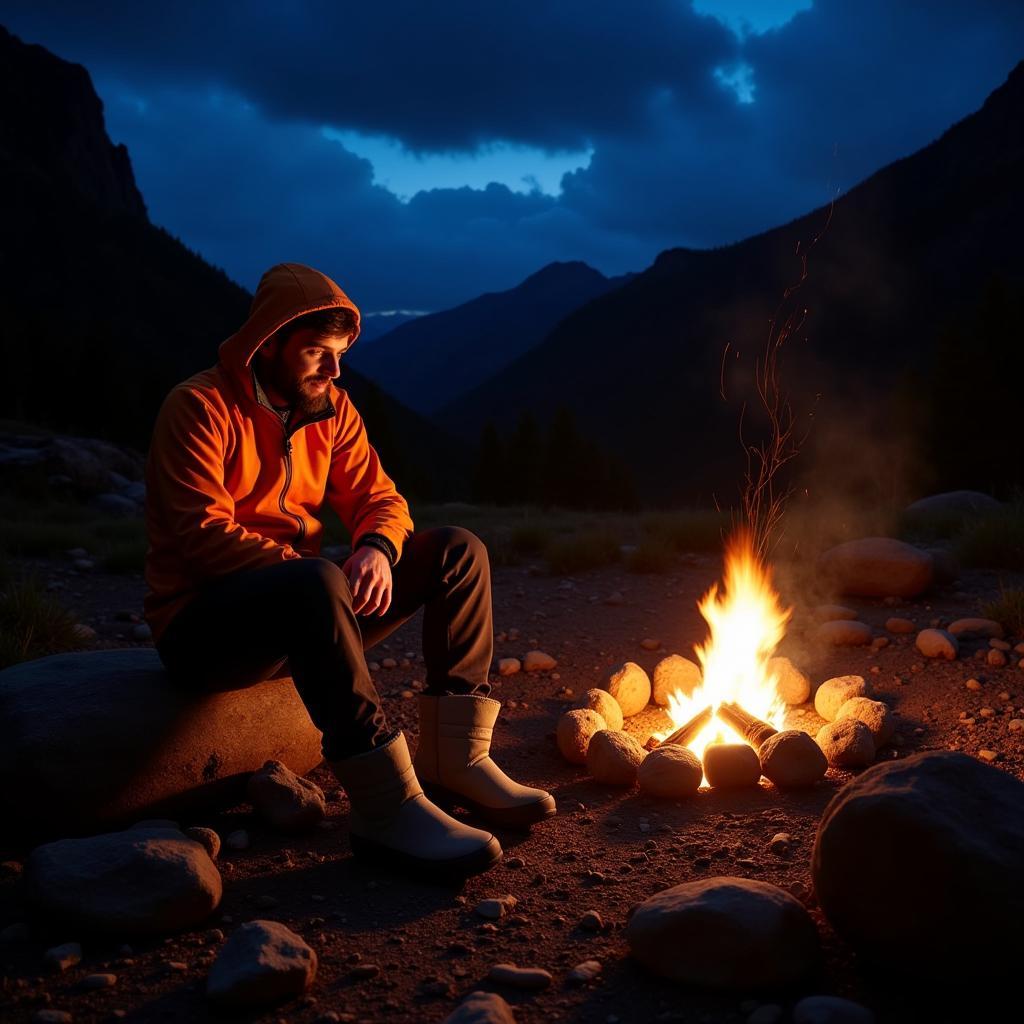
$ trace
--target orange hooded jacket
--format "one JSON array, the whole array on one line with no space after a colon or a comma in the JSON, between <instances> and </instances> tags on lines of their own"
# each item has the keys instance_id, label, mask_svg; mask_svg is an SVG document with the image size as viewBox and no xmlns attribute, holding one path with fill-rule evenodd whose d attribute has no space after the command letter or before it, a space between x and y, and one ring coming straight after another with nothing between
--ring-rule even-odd
<instances>
[{"instance_id":1,"label":"orange hooded jacket","mask_svg":"<svg viewBox=\"0 0 1024 1024\"><path fill-rule=\"evenodd\" d=\"M318 416L286 425L256 388L251 363L259 346L280 327L302 314L329 308L349 308L359 318L358 309L330 278L300 264L278 264L261 277L246 323L219 346L219 363L176 386L166 398L157 417L146 465L146 521L149 543L145 566L145 615L156 641L205 583L231 572L319 554L323 528L317 516L325 498L350 532L354 547L367 532L383 535L393 544L398 558L413 527L407 504L383 469L359 415L345 391L329 385L330 408Z\"/></svg>"}]
</instances>

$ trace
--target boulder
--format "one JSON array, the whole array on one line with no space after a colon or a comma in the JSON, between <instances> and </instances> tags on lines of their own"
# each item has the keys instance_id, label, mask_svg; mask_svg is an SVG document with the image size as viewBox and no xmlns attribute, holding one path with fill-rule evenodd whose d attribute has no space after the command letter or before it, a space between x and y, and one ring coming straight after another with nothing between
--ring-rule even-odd
<instances>
[{"instance_id":1,"label":"boulder","mask_svg":"<svg viewBox=\"0 0 1024 1024\"><path fill-rule=\"evenodd\" d=\"M715 877L687 882L662 891L637 906L625 927L631 955L654 974L682 984L727 991L782 987L797 983L817 969L821 955L816 927L802 904L782 889L765 882L733 877Z\"/></svg>"},{"instance_id":2,"label":"boulder","mask_svg":"<svg viewBox=\"0 0 1024 1024\"><path fill-rule=\"evenodd\" d=\"M625 717L629 717L642 711L650 701L652 689L650 680L645 670L639 664L627 662L610 672L601 686L613 696L620 706Z\"/></svg>"},{"instance_id":3,"label":"boulder","mask_svg":"<svg viewBox=\"0 0 1024 1024\"><path fill-rule=\"evenodd\" d=\"M906 507L904 514L912 518L937 520L950 519L955 527L957 519L980 516L997 512L1003 507L999 501L986 493L969 490L959 490L941 493L919 499Z\"/></svg>"},{"instance_id":4,"label":"boulder","mask_svg":"<svg viewBox=\"0 0 1024 1024\"><path fill-rule=\"evenodd\" d=\"M863 768L873 763L876 751L874 738L868 726L856 718L841 718L835 721L827 723L817 732L816 741L831 766L839 768Z\"/></svg>"},{"instance_id":5,"label":"boulder","mask_svg":"<svg viewBox=\"0 0 1024 1024\"><path fill-rule=\"evenodd\" d=\"M643 759L637 773L637 782L642 793L662 798L679 799L697 794L703 777L703 769L700 759L688 749L680 745L668 744L656 748Z\"/></svg>"},{"instance_id":6,"label":"boulder","mask_svg":"<svg viewBox=\"0 0 1024 1024\"><path fill-rule=\"evenodd\" d=\"M654 703L663 707L668 706L670 694L677 693L684 697L690 697L702 683L702 671L700 666L691 660L679 655L674 654L661 659L654 669L652 683L652 698Z\"/></svg>"},{"instance_id":7,"label":"boulder","mask_svg":"<svg viewBox=\"0 0 1024 1024\"><path fill-rule=\"evenodd\" d=\"M818 902L833 927L867 960L896 974L901 984L919 982L931 986L939 978L973 987L987 980L1003 986L1019 967L1019 935L1024 903L1024 783L1005 772L959 752L936 751L878 764L847 784L827 806L818 829L812 857L812 877Z\"/></svg>"},{"instance_id":8,"label":"boulder","mask_svg":"<svg viewBox=\"0 0 1024 1024\"><path fill-rule=\"evenodd\" d=\"M218 907L222 893L221 875L203 846L174 828L144 825L117 832L55 841L33 848L26 866L27 898L35 912L63 927L118 936L155 935L200 924Z\"/></svg>"},{"instance_id":9,"label":"boulder","mask_svg":"<svg viewBox=\"0 0 1024 1024\"><path fill-rule=\"evenodd\" d=\"M209 999L225 1007L256 1007L301 995L313 981L317 970L318 960L315 952L301 937L279 922L268 920L253 920L242 924L233 931L221 947L207 977L206 993Z\"/></svg>"},{"instance_id":10,"label":"boulder","mask_svg":"<svg viewBox=\"0 0 1024 1024\"><path fill-rule=\"evenodd\" d=\"M31 780L31 784L7 785L0 792L0 812L8 828L38 839L91 831L146 816L172 816L232 804L244 798L247 778L270 758L282 761L304 775L322 761L321 736L287 675L242 688L213 693L191 693L171 679L153 648L63 654L22 663L0 672L0 773L4 778Z\"/></svg>"},{"instance_id":11,"label":"boulder","mask_svg":"<svg viewBox=\"0 0 1024 1024\"><path fill-rule=\"evenodd\" d=\"M934 570L932 556L907 543L890 538L872 537L843 543L825 552L819 559L819 568L825 580L843 594L871 597L914 597L924 592L932 584Z\"/></svg>"}]
</instances>

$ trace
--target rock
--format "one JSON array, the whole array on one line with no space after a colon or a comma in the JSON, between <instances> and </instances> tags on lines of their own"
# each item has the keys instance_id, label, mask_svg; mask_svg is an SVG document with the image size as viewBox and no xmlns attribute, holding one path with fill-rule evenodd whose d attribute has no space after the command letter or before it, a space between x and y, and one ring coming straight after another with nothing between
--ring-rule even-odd
<instances>
[{"instance_id":1,"label":"rock","mask_svg":"<svg viewBox=\"0 0 1024 1024\"><path fill-rule=\"evenodd\" d=\"M683 746L670 744L655 748L642 761L637 772L637 781L641 792L656 797L674 799L682 799L696 794L703 778L703 767L696 755Z\"/></svg>"},{"instance_id":2,"label":"rock","mask_svg":"<svg viewBox=\"0 0 1024 1024\"><path fill-rule=\"evenodd\" d=\"M326 811L324 794L318 785L307 779L297 775L279 760L267 760L262 767L249 778L246 790L246 796L259 816L272 827L285 833L296 833L310 830L324 818Z\"/></svg>"},{"instance_id":3,"label":"rock","mask_svg":"<svg viewBox=\"0 0 1024 1024\"><path fill-rule=\"evenodd\" d=\"M712 743L705 748L703 759L703 768L709 785L716 788L734 788L757 785L761 777L760 761L757 754L748 743Z\"/></svg>"},{"instance_id":4,"label":"rock","mask_svg":"<svg viewBox=\"0 0 1024 1024\"><path fill-rule=\"evenodd\" d=\"M815 739L831 766L839 768L861 768L869 766L874 761L876 749L871 729L862 721L854 717L845 717L826 724L819 731Z\"/></svg>"},{"instance_id":5,"label":"rock","mask_svg":"<svg viewBox=\"0 0 1024 1024\"><path fill-rule=\"evenodd\" d=\"M526 672L548 671L554 669L558 664L556 659L542 651L538 650L531 650L524 655L523 663L523 667Z\"/></svg>"},{"instance_id":6,"label":"rock","mask_svg":"<svg viewBox=\"0 0 1024 1024\"><path fill-rule=\"evenodd\" d=\"M833 604L824 604L816 607L813 612L813 616L818 622L822 623L830 621L845 620L855 620L859 618L858 614L855 610L841 605Z\"/></svg>"},{"instance_id":7,"label":"rock","mask_svg":"<svg viewBox=\"0 0 1024 1024\"><path fill-rule=\"evenodd\" d=\"M270 757L279 758L303 773L322 762L321 738L289 677L281 676L245 688L197 694L171 681L154 648L125 649L56 655L18 664L0 672L0 716L5 741L0 747L0 775L32 779L32 785L3 786L0 790L0 814L7 827L43 840L61 831L92 831L154 812L180 814L231 805L244 798L245 780Z\"/></svg>"},{"instance_id":8,"label":"rock","mask_svg":"<svg viewBox=\"0 0 1024 1024\"><path fill-rule=\"evenodd\" d=\"M853 697L844 703L837 712L836 720L847 719L855 719L866 725L871 732L876 750L880 749L890 743L894 735L896 723L893 714L885 703L865 697Z\"/></svg>"},{"instance_id":9,"label":"rock","mask_svg":"<svg viewBox=\"0 0 1024 1024\"><path fill-rule=\"evenodd\" d=\"M610 673L601 686L614 697L620 706L624 717L629 717L642 711L651 699L651 682L645 670L634 662L626 662Z\"/></svg>"},{"instance_id":10,"label":"rock","mask_svg":"<svg viewBox=\"0 0 1024 1024\"><path fill-rule=\"evenodd\" d=\"M919 632L914 645L924 657L948 660L955 660L959 653L959 644L957 638L944 630L935 628L928 628Z\"/></svg>"},{"instance_id":11,"label":"rock","mask_svg":"<svg viewBox=\"0 0 1024 1024\"><path fill-rule=\"evenodd\" d=\"M998 511L1004 506L998 501L986 493L970 490L959 490L948 492L944 492L919 499L906 507L905 515L935 520L951 520L951 536L958 528L962 519L990 514Z\"/></svg>"},{"instance_id":12,"label":"rock","mask_svg":"<svg viewBox=\"0 0 1024 1024\"><path fill-rule=\"evenodd\" d=\"M788 855L792 846L792 837L787 833L777 833L771 840L769 845L770 851L778 856L784 856Z\"/></svg>"},{"instance_id":13,"label":"rock","mask_svg":"<svg viewBox=\"0 0 1024 1024\"><path fill-rule=\"evenodd\" d=\"M518 901L512 894L497 898L489 898L479 901L473 910L476 914L489 920L497 920L503 917L516 906Z\"/></svg>"},{"instance_id":14,"label":"rock","mask_svg":"<svg viewBox=\"0 0 1024 1024\"><path fill-rule=\"evenodd\" d=\"M594 910L589 910L582 915L578 926L585 931L600 932L604 927L604 922L599 913Z\"/></svg>"},{"instance_id":15,"label":"rock","mask_svg":"<svg viewBox=\"0 0 1024 1024\"><path fill-rule=\"evenodd\" d=\"M637 740L630 733L601 730L594 734L590 742L586 758L587 769L592 778L599 782L620 785L632 785L636 782L638 770L645 757L645 752Z\"/></svg>"},{"instance_id":16,"label":"rock","mask_svg":"<svg viewBox=\"0 0 1024 1024\"><path fill-rule=\"evenodd\" d=\"M317 968L317 954L298 935L279 922L268 920L253 920L240 925L224 943L211 967L207 978L206 993L210 1000L227 1007L254 1007L297 996L306 990L314 979Z\"/></svg>"},{"instance_id":17,"label":"rock","mask_svg":"<svg viewBox=\"0 0 1024 1024\"><path fill-rule=\"evenodd\" d=\"M886 630L895 634L907 634L915 632L917 627L913 621L909 619L900 617L892 617L886 620L885 626Z\"/></svg>"},{"instance_id":18,"label":"rock","mask_svg":"<svg viewBox=\"0 0 1024 1024\"><path fill-rule=\"evenodd\" d=\"M798 730L787 730L771 735L759 749L761 773L780 788L797 788L811 785L825 776L828 766L825 755L808 734Z\"/></svg>"},{"instance_id":19,"label":"rock","mask_svg":"<svg viewBox=\"0 0 1024 1024\"><path fill-rule=\"evenodd\" d=\"M77 987L86 991L98 990L113 987L117 982L117 974L102 972L89 974L80 979Z\"/></svg>"},{"instance_id":20,"label":"rock","mask_svg":"<svg viewBox=\"0 0 1024 1024\"><path fill-rule=\"evenodd\" d=\"M43 962L48 968L62 972L80 963L82 958L82 949L79 943L72 942L49 948L43 955Z\"/></svg>"},{"instance_id":21,"label":"rock","mask_svg":"<svg viewBox=\"0 0 1024 1024\"><path fill-rule=\"evenodd\" d=\"M690 697L696 689L700 687L702 682L702 672L700 666L685 657L674 654L660 660L653 670L652 698L654 703L664 707L669 706L669 694L676 693L683 697Z\"/></svg>"},{"instance_id":22,"label":"rock","mask_svg":"<svg viewBox=\"0 0 1024 1024\"><path fill-rule=\"evenodd\" d=\"M60 840L36 847L31 853L26 868L29 901L38 912L66 927L77 925L92 931L122 935L151 935L196 925L206 919L220 903L222 892L221 876L202 846L175 829L138 827L119 832Z\"/></svg>"},{"instance_id":23,"label":"rock","mask_svg":"<svg viewBox=\"0 0 1024 1024\"><path fill-rule=\"evenodd\" d=\"M84 645L94 643L98 635L95 629L89 625L84 623L77 623L71 628L76 640ZM22 664L35 664L33 662Z\"/></svg>"},{"instance_id":24,"label":"rock","mask_svg":"<svg viewBox=\"0 0 1024 1024\"><path fill-rule=\"evenodd\" d=\"M662 645L660 640L652 638L645 638L640 641L640 646L644 649L650 651L656 651L660 649Z\"/></svg>"},{"instance_id":25,"label":"rock","mask_svg":"<svg viewBox=\"0 0 1024 1024\"><path fill-rule=\"evenodd\" d=\"M766 882L732 877L715 877L687 882L662 891L642 902L629 919L626 929L631 954L650 972L681 984L723 990L786 987L801 980L817 967L821 955L816 927L801 903L783 890Z\"/></svg>"},{"instance_id":26,"label":"rock","mask_svg":"<svg viewBox=\"0 0 1024 1024\"><path fill-rule=\"evenodd\" d=\"M955 621L948 626L948 632L959 639L984 639L990 638L1003 639L1005 631L1001 623L987 618L963 618Z\"/></svg>"},{"instance_id":27,"label":"rock","mask_svg":"<svg viewBox=\"0 0 1024 1024\"><path fill-rule=\"evenodd\" d=\"M522 667L519 659L513 657L499 658L498 665L498 671L501 676L509 676L519 673Z\"/></svg>"},{"instance_id":28,"label":"rock","mask_svg":"<svg viewBox=\"0 0 1024 1024\"><path fill-rule=\"evenodd\" d=\"M840 997L826 996L813 996L802 999L794 1006L792 1014L793 1024L875 1024L875 1017L872 1011L861 1005Z\"/></svg>"},{"instance_id":29,"label":"rock","mask_svg":"<svg viewBox=\"0 0 1024 1024\"><path fill-rule=\"evenodd\" d=\"M134 626L131 631L132 638L137 641L141 642L150 641L152 638L152 632L150 626L145 623L141 623Z\"/></svg>"},{"instance_id":30,"label":"rock","mask_svg":"<svg viewBox=\"0 0 1024 1024\"><path fill-rule=\"evenodd\" d=\"M622 730L624 722L624 717L620 706L615 698L605 690L598 688L591 688L586 693L580 706L581 708L593 710L605 721L606 727L612 730Z\"/></svg>"},{"instance_id":31,"label":"rock","mask_svg":"<svg viewBox=\"0 0 1024 1024\"><path fill-rule=\"evenodd\" d=\"M43 1008L35 1011L32 1015L31 1020L32 1024L71 1024L73 1018L70 1012L49 1008Z\"/></svg>"},{"instance_id":32,"label":"rock","mask_svg":"<svg viewBox=\"0 0 1024 1024\"><path fill-rule=\"evenodd\" d=\"M861 675L846 675L829 679L821 684L815 694L814 703L815 709L819 716L827 721L833 721L842 705L848 700L854 697L871 695L871 688Z\"/></svg>"},{"instance_id":33,"label":"rock","mask_svg":"<svg viewBox=\"0 0 1024 1024\"><path fill-rule=\"evenodd\" d=\"M604 719L597 712L589 709L573 709L564 713L559 720L556 731L556 740L560 752L567 761L574 764L587 764L587 753L594 735L608 727Z\"/></svg>"},{"instance_id":34,"label":"rock","mask_svg":"<svg viewBox=\"0 0 1024 1024\"><path fill-rule=\"evenodd\" d=\"M490 992L476 991L469 994L457 1008L444 1020L443 1024L516 1024L512 1008L500 995Z\"/></svg>"},{"instance_id":35,"label":"rock","mask_svg":"<svg viewBox=\"0 0 1024 1024\"><path fill-rule=\"evenodd\" d=\"M221 844L220 837L214 830L203 827L191 827L184 830L184 834L204 846L211 860L216 861L219 855Z\"/></svg>"},{"instance_id":36,"label":"rock","mask_svg":"<svg viewBox=\"0 0 1024 1024\"><path fill-rule=\"evenodd\" d=\"M603 968L601 963L596 960L587 960L578 964L569 971L566 977L568 983L577 985L586 983L595 980L600 974Z\"/></svg>"},{"instance_id":37,"label":"rock","mask_svg":"<svg viewBox=\"0 0 1024 1024\"><path fill-rule=\"evenodd\" d=\"M500 963L491 967L488 973L489 980L523 989L537 990L549 987L553 979L549 972L540 968L521 968L512 964Z\"/></svg>"},{"instance_id":38,"label":"rock","mask_svg":"<svg viewBox=\"0 0 1024 1024\"><path fill-rule=\"evenodd\" d=\"M623 595L619 591L614 591L606 597L604 601L605 605L614 607L621 606L625 603Z\"/></svg>"},{"instance_id":39,"label":"rock","mask_svg":"<svg viewBox=\"0 0 1024 1024\"><path fill-rule=\"evenodd\" d=\"M825 623L818 627L815 635L818 642L822 644L834 646L861 646L871 643L873 636L871 628L864 623L848 620L834 620Z\"/></svg>"},{"instance_id":40,"label":"rock","mask_svg":"<svg viewBox=\"0 0 1024 1024\"><path fill-rule=\"evenodd\" d=\"M778 656L769 659L767 667L768 673L776 677L776 689L779 696L787 705L794 706L803 704L809 700L811 692L811 684L809 678L795 666L788 657Z\"/></svg>"},{"instance_id":41,"label":"rock","mask_svg":"<svg viewBox=\"0 0 1024 1024\"><path fill-rule=\"evenodd\" d=\"M958 752L938 750L878 764L847 784L830 802L819 825L812 858L812 876L818 902L834 929L868 960L899 975L901 985L910 980L932 985L941 977L972 988L986 979L1001 985L1019 968L1019 944L1006 938L1017 935L1024 915L1024 783L1009 774Z\"/></svg>"},{"instance_id":42,"label":"rock","mask_svg":"<svg viewBox=\"0 0 1024 1024\"><path fill-rule=\"evenodd\" d=\"M929 554L901 541L888 538L875 537L846 542L826 551L820 558L818 564L823 579L843 594L870 597L915 597L927 590L932 584L934 572L933 559Z\"/></svg>"}]
</instances>

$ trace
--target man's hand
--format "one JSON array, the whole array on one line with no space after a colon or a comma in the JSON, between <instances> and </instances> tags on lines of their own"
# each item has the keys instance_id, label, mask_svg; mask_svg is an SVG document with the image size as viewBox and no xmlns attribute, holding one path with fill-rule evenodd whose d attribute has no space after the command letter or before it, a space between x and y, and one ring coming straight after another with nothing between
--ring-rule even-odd
<instances>
[{"instance_id":1,"label":"man's hand","mask_svg":"<svg viewBox=\"0 0 1024 1024\"><path fill-rule=\"evenodd\" d=\"M383 616L390 606L392 594L392 575L390 563L385 555L379 550L370 546L357 548L341 567L349 582L353 597L353 609L356 614Z\"/></svg>"}]
</instances>

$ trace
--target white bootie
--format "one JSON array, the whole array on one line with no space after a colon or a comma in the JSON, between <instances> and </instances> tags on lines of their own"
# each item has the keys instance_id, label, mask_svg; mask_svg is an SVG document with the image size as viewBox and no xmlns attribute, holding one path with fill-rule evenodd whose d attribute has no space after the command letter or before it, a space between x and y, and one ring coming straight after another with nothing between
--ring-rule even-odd
<instances>
[{"instance_id":1,"label":"white bootie","mask_svg":"<svg viewBox=\"0 0 1024 1024\"><path fill-rule=\"evenodd\" d=\"M490 833L471 827L447 814L427 798L415 774L404 734L399 731L384 745L346 759L326 762L347 793L350 803L350 842L354 855L363 859L389 863L423 873L447 872L467 874L486 870L502 857L499 841Z\"/></svg>"},{"instance_id":2,"label":"white bootie","mask_svg":"<svg viewBox=\"0 0 1024 1024\"><path fill-rule=\"evenodd\" d=\"M514 827L524 827L554 815L556 811L554 798L546 791L521 785L508 777L489 755L491 736L500 707L498 700L474 695L421 696L419 696L420 733L415 762L416 773L430 797L442 803L458 803L492 823Z\"/></svg>"}]
</instances>

